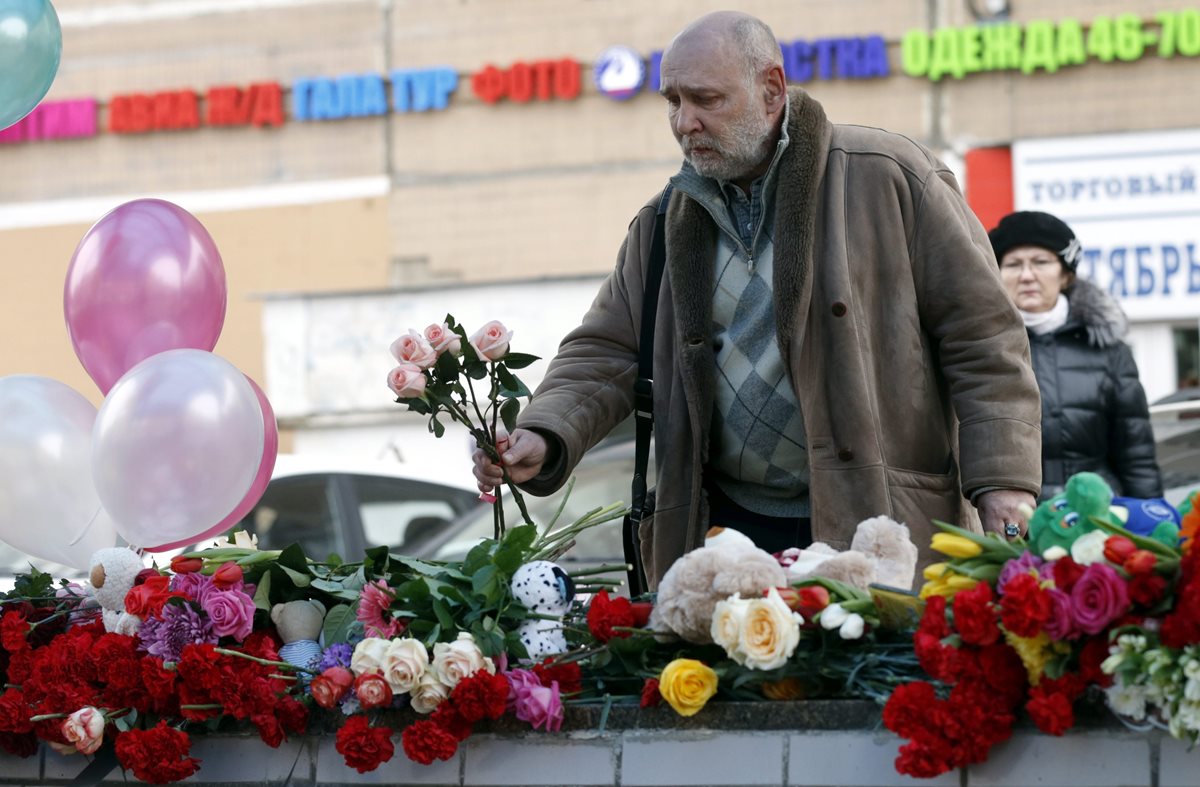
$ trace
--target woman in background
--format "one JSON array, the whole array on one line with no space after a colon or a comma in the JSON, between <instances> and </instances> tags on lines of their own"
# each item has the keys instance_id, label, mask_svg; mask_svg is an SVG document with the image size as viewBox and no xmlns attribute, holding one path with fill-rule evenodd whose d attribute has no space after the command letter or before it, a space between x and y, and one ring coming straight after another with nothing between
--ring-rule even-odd
<instances>
[{"instance_id":1,"label":"woman in background","mask_svg":"<svg viewBox=\"0 0 1200 787\"><path fill-rule=\"evenodd\" d=\"M1163 493L1146 398L1130 348L1123 342L1128 322L1118 303L1096 286L1074 275L1082 250L1072 230L1057 217L1041 212L1016 212L1004 217L989 234L1004 285L1025 322L1031 348L1033 368L1042 395L1042 500L1059 493L1072 474L1092 470L1107 479L1115 494L1135 498L1159 498Z\"/></svg>"}]
</instances>

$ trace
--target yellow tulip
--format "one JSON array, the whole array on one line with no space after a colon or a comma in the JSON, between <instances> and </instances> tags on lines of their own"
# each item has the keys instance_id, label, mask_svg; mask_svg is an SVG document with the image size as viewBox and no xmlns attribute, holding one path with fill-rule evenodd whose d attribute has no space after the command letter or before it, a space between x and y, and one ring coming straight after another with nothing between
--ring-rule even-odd
<instances>
[{"instance_id":1,"label":"yellow tulip","mask_svg":"<svg viewBox=\"0 0 1200 787\"><path fill-rule=\"evenodd\" d=\"M682 716L691 716L698 712L716 692L718 681L717 675L711 668L699 661L691 659L675 659L664 668L659 679L659 692L675 711Z\"/></svg>"},{"instance_id":2,"label":"yellow tulip","mask_svg":"<svg viewBox=\"0 0 1200 787\"><path fill-rule=\"evenodd\" d=\"M949 569L948 563L940 562L927 566L923 571L923 578L930 581L935 581L941 578Z\"/></svg>"},{"instance_id":3,"label":"yellow tulip","mask_svg":"<svg viewBox=\"0 0 1200 787\"><path fill-rule=\"evenodd\" d=\"M931 545L934 550L951 557L966 558L975 557L982 553L982 548L979 544L964 537L949 533L935 533L932 539Z\"/></svg>"}]
</instances>

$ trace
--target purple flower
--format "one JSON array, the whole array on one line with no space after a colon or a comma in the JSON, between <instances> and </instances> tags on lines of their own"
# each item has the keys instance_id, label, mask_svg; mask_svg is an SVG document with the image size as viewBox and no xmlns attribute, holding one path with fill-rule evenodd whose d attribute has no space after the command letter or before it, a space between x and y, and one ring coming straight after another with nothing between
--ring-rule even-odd
<instances>
[{"instance_id":1,"label":"purple flower","mask_svg":"<svg viewBox=\"0 0 1200 787\"><path fill-rule=\"evenodd\" d=\"M325 649L316 668L317 673L319 674L333 667L341 667L349 669L353 652L353 646L347 643L337 643Z\"/></svg>"},{"instance_id":2,"label":"purple flower","mask_svg":"<svg viewBox=\"0 0 1200 787\"><path fill-rule=\"evenodd\" d=\"M160 617L149 617L142 624L139 630L140 643L139 648L168 662L177 662L184 647L190 644L216 644L219 638L212 629L212 624L193 609L190 604L165 604Z\"/></svg>"},{"instance_id":3,"label":"purple flower","mask_svg":"<svg viewBox=\"0 0 1200 787\"><path fill-rule=\"evenodd\" d=\"M523 692L527 694L532 687L541 687L541 681L535 673L529 670L515 669L503 673L509 684L509 692L506 706L509 711L515 710L518 699Z\"/></svg>"},{"instance_id":4,"label":"purple flower","mask_svg":"<svg viewBox=\"0 0 1200 787\"><path fill-rule=\"evenodd\" d=\"M1031 552L1025 552L1019 558L1008 561L1002 569L997 582L997 592L1002 595L1008 582L1017 576L1021 574L1039 571L1044 562L1042 558Z\"/></svg>"},{"instance_id":5,"label":"purple flower","mask_svg":"<svg viewBox=\"0 0 1200 787\"><path fill-rule=\"evenodd\" d=\"M1070 596L1064 592L1055 588L1051 588L1046 590L1052 601L1051 615L1044 625L1044 630L1053 640L1058 641L1077 638L1079 634L1073 614Z\"/></svg>"},{"instance_id":6,"label":"purple flower","mask_svg":"<svg viewBox=\"0 0 1200 787\"><path fill-rule=\"evenodd\" d=\"M212 622L213 632L218 636L232 636L241 643L252 632L255 607L254 600L239 589L220 590L214 589L207 592L201 601L202 608Z\"/></svg>"},{"instance_id":7,"label":"purple flower","mask_svg":"<svg viewBox=\"0 0 1200 787\"><path fill-rule=\"evenodd\" d=\"M170 590L185 593L190 598L201 604L204 597L214 586L212 578L196 572L182 574L175 574L172 578L170 585Z\"/></svg>"},{"instance_id":8,"label":"purple flower","mask_svg":"<svg viewBox=\"0 0 1200 787\"><path fill-rule=\"evenodd\" d=\"M1129 607L1129 598L1125 581L1113 568L1102 562L1089 564L1072 589L1071 598L1075 621L1084 633L1097 634L1114 620L1126 612Z\"/></svg>"}]
</instances>

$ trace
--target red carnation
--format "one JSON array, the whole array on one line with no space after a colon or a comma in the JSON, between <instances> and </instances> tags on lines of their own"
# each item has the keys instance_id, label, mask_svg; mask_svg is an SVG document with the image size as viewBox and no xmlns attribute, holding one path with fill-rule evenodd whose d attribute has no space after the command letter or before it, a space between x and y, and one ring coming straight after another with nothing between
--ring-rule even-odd
<instances>
[{"instance_id":1,"label":"red carnation","mask_svg":"<svg viewBox=\"0 0 1200 787\"><path fill-rule=\"evenodd\" d=\"M1090 637L1079 652L1079 675L1085 683L1092 683L1106 689L1113 684L1113 675L1106 675L1100 666L1108 656L1108 636Z\"/></svg>"},{"instance_id":2,"label":"red carnation","mask_svg":"<svg viewBox=\"0 0 1200 787\"><path fill-rule=\"evenodd\" d=\"M420 720L407 727L402 733L402 745L407 756L412 760L428 766L435 760L448 760L456 753L458 743L452 735L437 724L430 720Z\"/></svg>"},{"instance_id":3,"label":"red carnation","mask_svg":"<svg viewBox=\"0 0 1200 787\"><path fill-rule=\"evenodd\" d=\"M1001 603L1001 614L1003 623L1006 629L1016 635L1027 638L1037 636L1053 612L1053 603L1050 597L1041 587L1037 578L1031 574L1023 573L1010 580L1006 585Z\"/></svg>"},{"instance_id":4,"label":"red carnation","mask_svg":"<svg viewBox=\"0 0 1200 787\"><path fill-rule=\"evenodd\" d=\"M886 727L901 737L912 738L929 728L931 711L939 701L931 684L923 681L902 684L895 689L885 705L882 717Z\"/></svg>"},{"instance_id":5,"label":"red carnation","mask_svg":"<svg viewBox=\"0 0 1200 787\"><path fill-rule=\"evenodd\" d=\"M1156 573L1134 575L1128 582L1128 595L1137 604L1143 607L1151 607L1163 598L1167 589L1167 580Z\"/></svg>"},{"instance_id":6,"label":"red carnation","mask_svg":"<svg viewBox=\"0 0 1200 787\"><path fill-rule=\"evenodd\" d=\"M662 697L659 688L659 680L656 678L647 678L644 683L641 694L640 705L641 708L657 707L662 702Z\"/></svg>"},{"instance_id":7,"label":"red carnation","mask_svg":"<svg viewBox=\"0 0 1200 787\"><path fill-rule=\"evenodd\" d=\"M1025 696L1027 686L1028 674L1020 658L1013 649L1001 642L982 648L979 653L979 664L983 679L999 696L1004 706L1009 708L1017 706Z\"/></svg>"},{"instance_id":8,"label":"red carnation","mask_svg":"<svg viewBox=\"0 0 1200 787\"><path fill-rule=\"evenodd\" d=\"M33 732L28 733L0 733L0 749L16 757L27 758L37 753L40 746L38 738Z\"/></svg>"},{"instance_id":9,"label":"red carnation","mask_svg":"<svg viewBox=\"0 0 1200 787\"><path fill-rule=\"evenodd\" d=\"M471 735L473 728L473 723L464 717L457 707L452 703L447 701L440 704L431 715L430 720L448 733L457 741L464 741Z\"/></svg>"},{"instance_id":10,"label":"red carnation","mask_svg":"<svg viewBox=\"0 0 1200 787\"><path fill-rule=\"evenodd\" d=\"M1075 584L1082 575L1085 569L1074 561L1070 556L1065 556L1054 562L1053 569L1055 586L1064 592L1069 593Z\"/></svg>"},{"instance_id":11,"label":"red carnation","mask_svg":"<svg viewBox=\"0 0 1200 787\"><path fill-rule=\"evenodd\" d=\"M552 657L546 657L542 664L533 666L533 672L537 675L543 687L549 687L551 683L556 681L559 683L560 693L564 695L574 695L582 692L582 674L578 663L573 662L554 664Z\"/></svg>"},{"instance_id":12,"label":"red carnation","mask_svg":"<svg viewBox=\"0 0 1200 787\"><path fill-rule=\"evenodd\" d=\"M11 653L16 653L29 648L27 636L30 630L30 625L25 615L19 611L11 610L6 612L0 620L0 646Z\"/></svg>"},{"instance_id":13,"label":"red carnation","mask_svg":"<svg viewBox=\"0 0 1200 787\"><path fill-rule=\"evenodd\" d=\"M368 718L363 715L350 716L347 722L337 731L335 749L344 757L346 764L362 774L376 769L379 765L390 760L394 753L394 746L391 741L392 730L387 727L371 727Z\"/></svg>"},{"instance_id":14,"label":"red carnation","mask_svg":"<svg viewBox=\"0 0 1200 787\"><path fill-rule=\"evenodd\" d=\"M494 675L484 670L479 670L459 682L450 693L449 700L466 722L473 723L485 718L498 719L504 714L509 690L508 680L502 675Z\"/></svg>"},{"instance_id":15,"label":"red carnation","mask_svg":"<svg viewBox=\"0 0 1200 787\"><path fill-rule=\"evenodd\" d=\"M990 585L981 581L971 590L960 591L953 600L954 624L964 643L983 646L995 643L1000 637L1000 631L996 621L996 613L992 604L993 598Z\"/></svg>"},{"instance_id":16,"label":"red carnation","mask_svg":"<svg viewBox=\"0 0 1200 787\"><path fill-rule=\"evenodd\" d=\"M1029 700L1026 704L1026 709L1039 730L1050 735L1061 736L1074 725L1073 703L1066 694L1059 692L1047 692L1040 686L1031 690Z\"/></svg>"},{"instance_id":17,"label":"red carnation","mask_svg":"<svg viewBox=\"0 0 1200 787\"><path fill-rule=\"evenodd\" d=\"M626 638L631 632L615 632L613 627L632 627L636 621L631 603L628 599L620 597L610 599L607 591L603 590L594 596L588 609L587 622L590 632L599 641L606 642L615 637Z\"/></svg>"},{"instance_id":18,"label":"red carnation","mask_svg":"<svg viewBox=\"0 0 1200 787\"><path fill-rule=\"evenodd\" d=\"M119 734L116 740L116 755L123 769L131 770L136 778L149 783L162 784L182 780L199 771L200 760L189 756L190 738L186 733L168 726L164 720L150 730L133 730Z\"/></svg>"}]
</instances>

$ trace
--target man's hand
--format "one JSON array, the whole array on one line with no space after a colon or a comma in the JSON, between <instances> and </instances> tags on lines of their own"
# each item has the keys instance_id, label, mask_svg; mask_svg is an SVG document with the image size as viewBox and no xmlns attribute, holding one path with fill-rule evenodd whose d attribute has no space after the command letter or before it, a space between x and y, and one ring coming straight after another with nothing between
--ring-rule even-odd
<instances>
[{"instance_id":1,"label":"man's hand","mask_svg":"<svg viewBox=\"0 0 1200 787\"><path fill-rule=\"evenodd\" d=\"M985 532L994 532L1006 537L1005 527L1006 523L1015 523L1018 527L1018 534L1024 538L1028 530L1027 518L1036 505L1036 498L1031 494L1021 490L1000 489L987 492L979 496L976 502Z\"/></svg>"},{"instance_id":2,"label":"man's hand","mask_svg":"<svg viewBox=\"0 0 1200 787\"><path fill-rule=\"evenodd\" d=\"M501 462L508 471L511 482L518 484L527 481L538 475L546 458L547 446L545 439L535 432L523 429L515 429L511 435L500 432L497 436L497 449L501 456ZM490 493L503 483L503 472L501 467L491 461L482 449L477 449L473 454L474 467L473 471L479 488L482 493Z\"/></svg>"}]
</instances>

